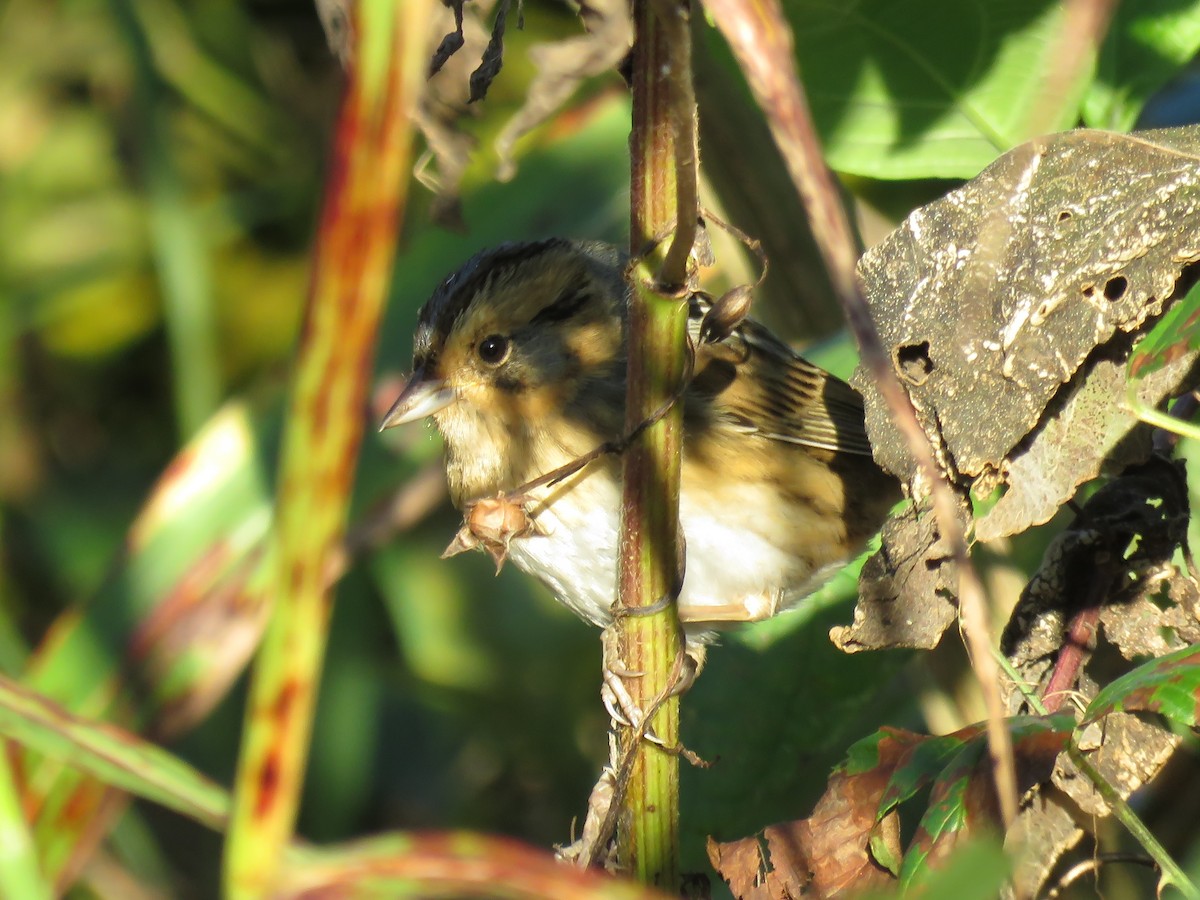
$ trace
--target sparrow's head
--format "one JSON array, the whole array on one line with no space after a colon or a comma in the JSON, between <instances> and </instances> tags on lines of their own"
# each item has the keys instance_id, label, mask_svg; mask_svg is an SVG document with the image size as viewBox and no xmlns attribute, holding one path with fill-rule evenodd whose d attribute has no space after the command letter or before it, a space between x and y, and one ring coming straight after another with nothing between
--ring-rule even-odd
<instances>
[{"instance_id":1,"label":"sparrow's head","mask_svg":"<svg viewBox=\"0 0 1200 900\"><path fill-rule=\"evenodd\" d=\"M538 467L552 462L536 458L548 441L571 453L580 434L612 436L620 431L624 405L624 345L625 289L620 252L608 245L553 239L540 242L505 244L476 255L438 287L421 311L414 339L413 374L383 422L383 429L432 415L446 442L453 488L456 465L470 483L462 486L468 493L510 487L506 482L538 475Z\"/></svg>"}]
</instances>

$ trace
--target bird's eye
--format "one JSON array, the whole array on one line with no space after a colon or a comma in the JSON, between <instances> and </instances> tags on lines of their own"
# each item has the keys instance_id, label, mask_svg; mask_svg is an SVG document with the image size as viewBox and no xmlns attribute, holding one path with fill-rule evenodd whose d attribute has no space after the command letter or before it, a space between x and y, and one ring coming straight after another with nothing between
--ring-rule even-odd
<instances>
[{"instance_id":1,"label":"bird's eye","mask_svg":"<svg viewBox=\"0 0 1200 900\"><path fill-rule=\"evenodd\" d=\"M494 334L484 338L478 345L478 353L481 360L488 365L498 365L506 359L510 350L510 342L505 336Z\"/></svg>"}]
</instances>

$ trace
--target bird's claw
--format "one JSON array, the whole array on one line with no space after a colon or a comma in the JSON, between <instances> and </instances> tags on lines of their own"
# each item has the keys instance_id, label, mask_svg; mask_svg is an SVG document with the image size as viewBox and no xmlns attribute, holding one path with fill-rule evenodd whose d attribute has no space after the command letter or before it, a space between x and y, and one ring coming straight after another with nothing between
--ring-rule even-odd
<instances>
[{"instance_id":1,"label":"bird's claw","mask_svg":"<svg viewBox=\"0 0 1200 900\"><path fill-rule=\"evenodd\" d=\"M645 714L633 699L624 683L626 678L641 677L643 673L617 669L606 665L602 676L601 695L602 702L610 717L617 725L637 729L642 731L644 739L660 747L667 746L648 724L643 728Z\"/></svg>"},{"instance_id":2,"label":"bird's claw","mask_svg":"<svg viewBox=\"0 0 1200 900\"><path fill-rule=\"evenodd\" d=\"M643 677L643 672L630 669L616 653L616 632L611 628L605 630L602 639L604 650L604 663L600 693L603 705L613 721L617 725L641 730L645 739L658 746L666 748L666 744L645 721L645 713L633 698L625 684L626 680ZM690 690L703 666L705 659L705 648L702 644L681 649L672 673L672 680L666 697L680 696Z\"/></svg>"}]
</instances>

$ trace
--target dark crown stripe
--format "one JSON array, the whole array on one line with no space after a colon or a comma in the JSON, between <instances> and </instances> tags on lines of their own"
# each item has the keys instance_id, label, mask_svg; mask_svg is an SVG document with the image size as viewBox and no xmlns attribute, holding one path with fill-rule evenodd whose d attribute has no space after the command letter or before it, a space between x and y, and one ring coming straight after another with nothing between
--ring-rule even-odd
<instances>
[{"instance_id":1,"label":"dark crown stripe","mask_svg":"<svg viewBox=\"0 0 1200 900\"><path fill-rule=\"evenodd\" d=\"M555 238L537 242L507 243L478 253L439 285L421 311L419 318L418 334L426 346L417 350L429 351L433 345L442 343L485 285L491 280L500 277L510 269L565 243L562 239Z\"/></svg>"},{"instance_id":2,"label":"dark crown stripe","mask_svg":"<svg viewBox=\"0 0 1200 900\"><path fill-rule=\"evenodd\" d=\"M583 307L590 296L587 285L572 284L565 289L554 302L541 309L530 321L531 325L564 321L570 318Z\"/></svg>"}]
</instances>

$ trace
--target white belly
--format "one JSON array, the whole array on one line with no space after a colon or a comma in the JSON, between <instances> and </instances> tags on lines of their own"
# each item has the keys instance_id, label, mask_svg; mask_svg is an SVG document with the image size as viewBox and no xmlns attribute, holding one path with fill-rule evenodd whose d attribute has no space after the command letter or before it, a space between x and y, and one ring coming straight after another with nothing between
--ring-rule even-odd
<instances>
[{"instance_id":1,"label":"white belly","mask_svg":"<svg viewBox=\"0 0 1200 900\"><path fill-rule=\"evenodd\" d=\"M720 515L713 515L711 503L699 508L685 493L681 500L680 516L687 544L685 578L678 605L692 623L686 629L691 637L699 638L713 626L704 624L704 607L712 607L716 621L737 621L717 611L743 604L749 612L744 618L763 618L798 601L817 587L835 568L814 574L799 560L776 546L754 528L753 510L764 508L766 499L753 496L767 487L745 486L737 490L736 502L717 504ZM542 580L566 606L583 618L602 627L611 623L611 606L616 595L619 486L605 477L586 477L536 515L539 527L547 533L514 540L509 555L518 567Z\"/></svg>"}]
</instances>

